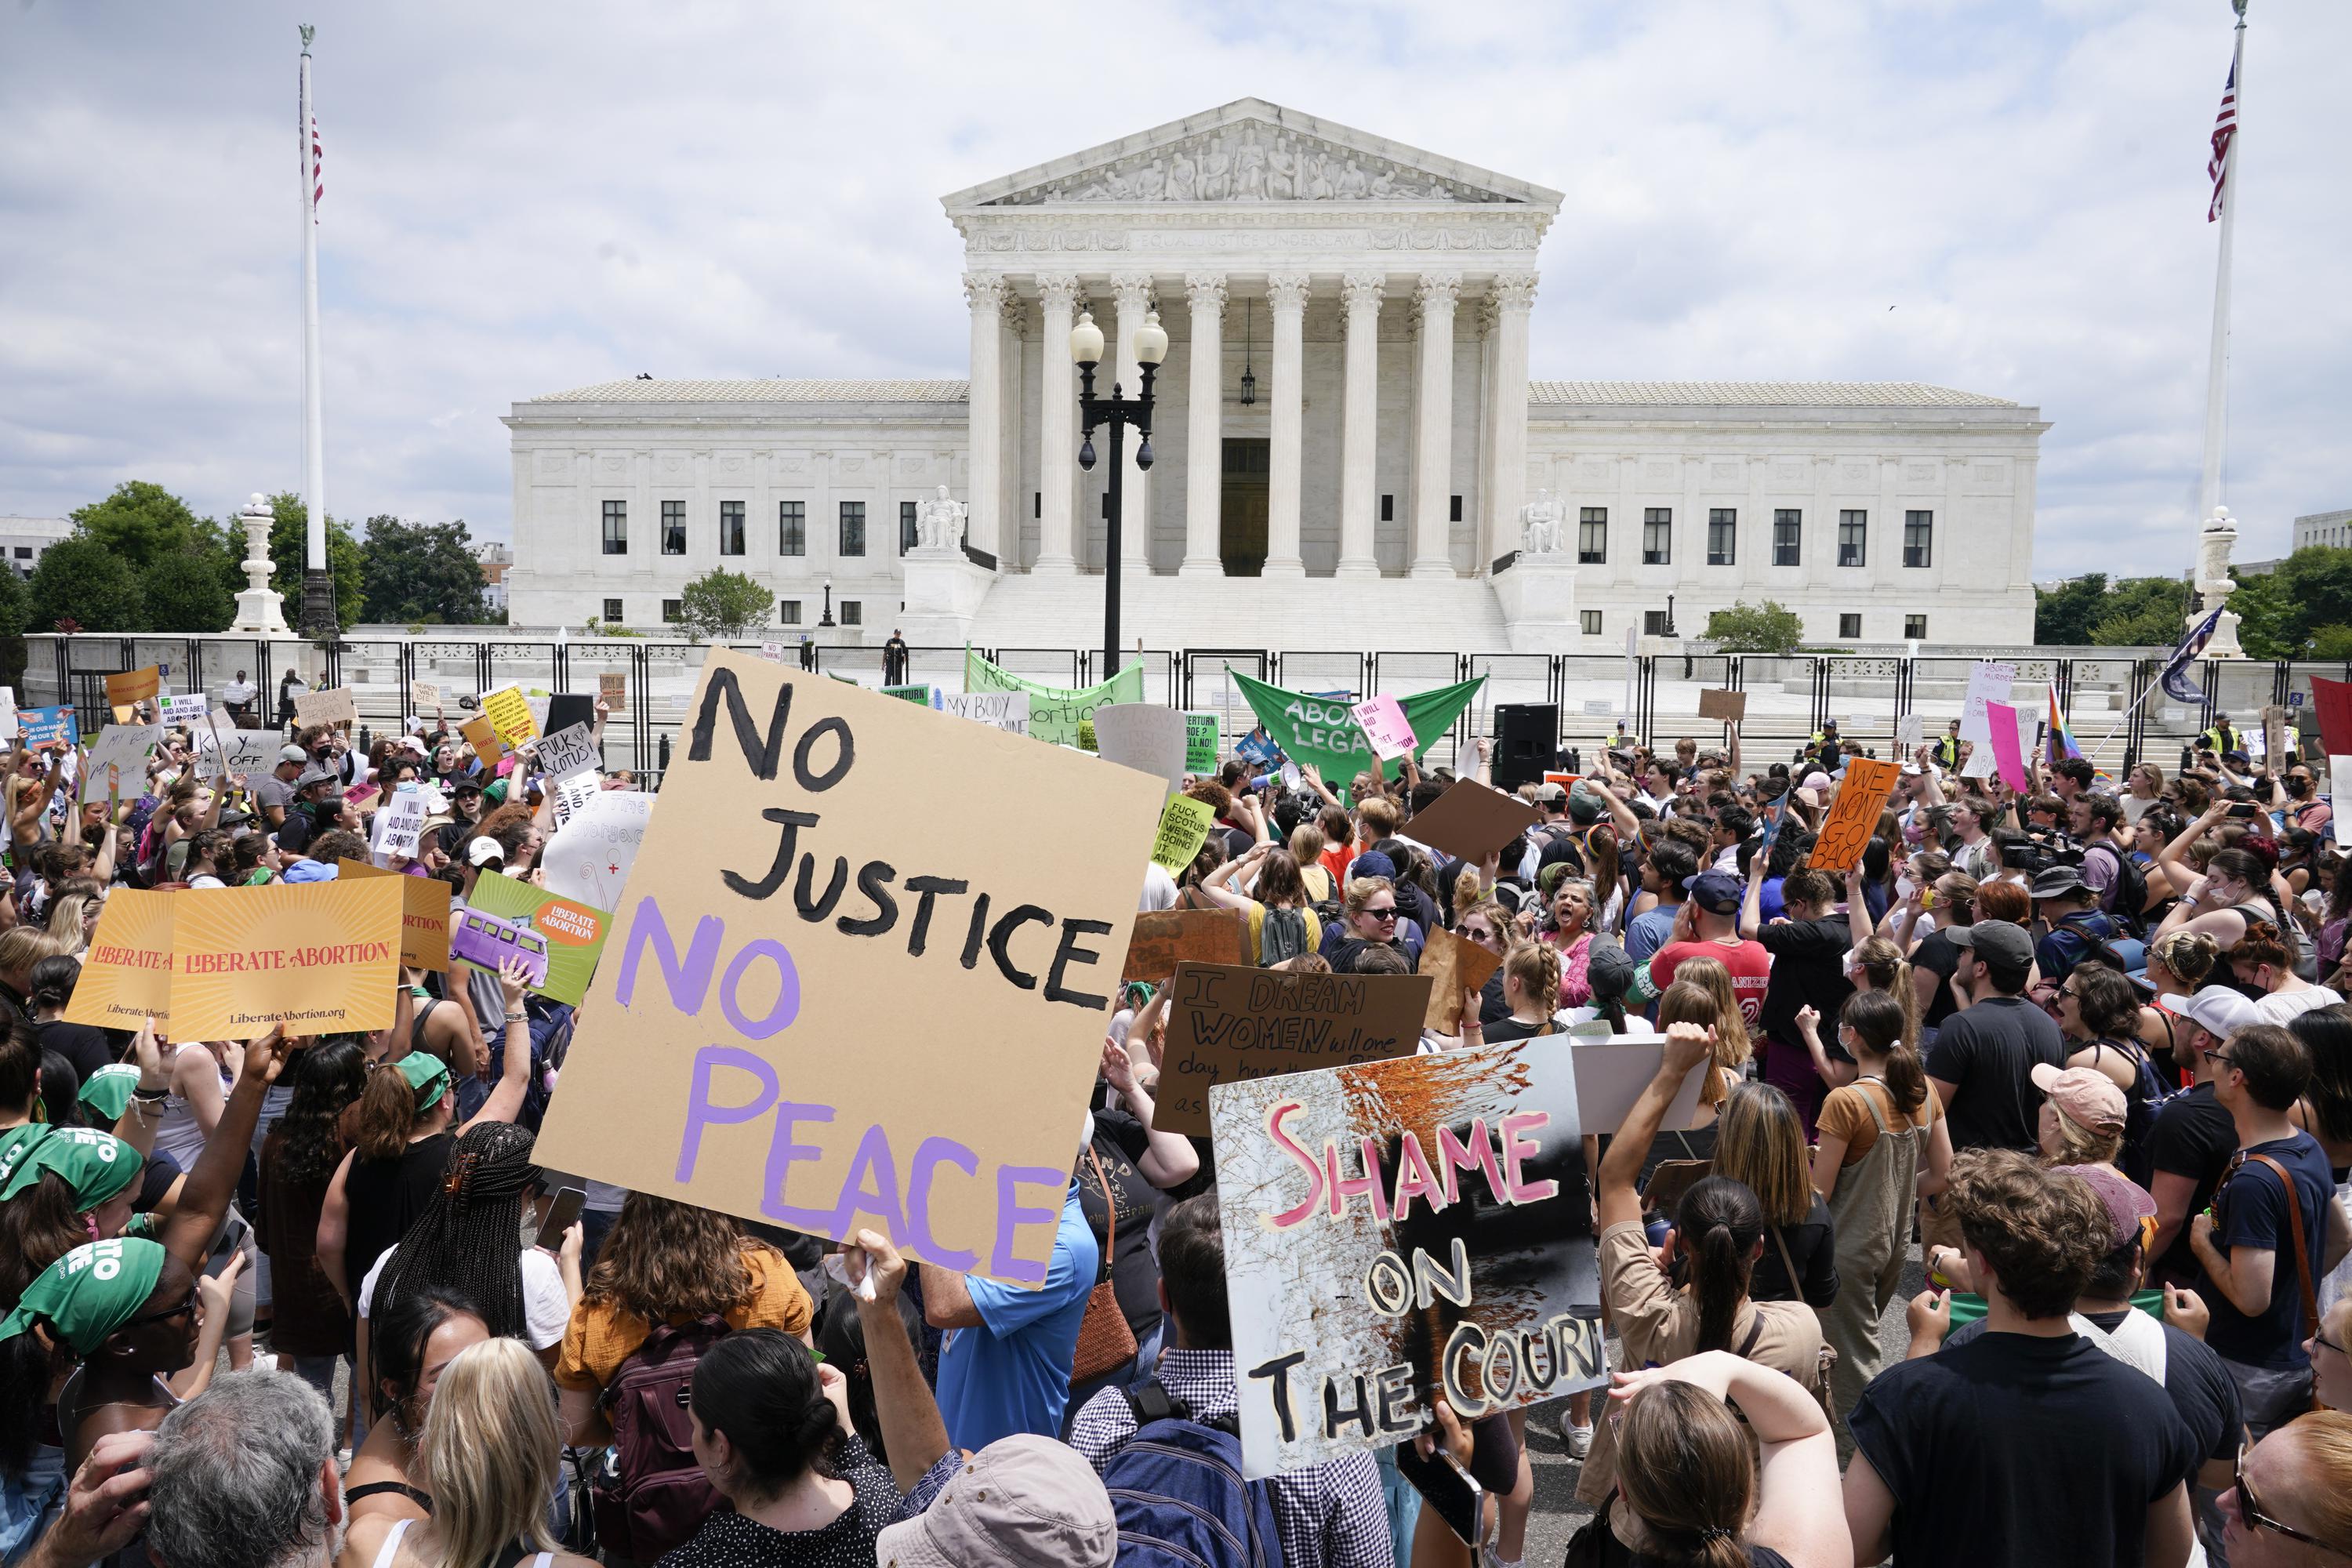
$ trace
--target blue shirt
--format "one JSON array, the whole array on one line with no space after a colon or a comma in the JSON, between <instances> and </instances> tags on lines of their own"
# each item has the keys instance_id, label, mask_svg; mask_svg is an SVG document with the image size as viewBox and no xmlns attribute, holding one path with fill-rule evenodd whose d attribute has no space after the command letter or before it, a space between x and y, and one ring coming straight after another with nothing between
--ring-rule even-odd
<instances>
[{"instance_id":1,"label":"blue shirt","mask_svg":"<svg viewBox=\"0 0 2352 1568\"><path fill-rule=\"evenodd\" d=\"M1628 925L1623 944L1626 954L1638 964L1644 966L1652 956L1670 941L1680 905L1662 905L1633 919Z\"/></svg>"},{"instance_id":2,"label":"blue shirt","mask_svg":"<svg viewBox=\"0 0 2352 1568\"><path fill-rule=\"evenodd\" d=\"M1075 1185L1067 1192L1045 1284L1034 1290L967 1275L966 1287L984 1326L951 1330L940 1356L936 1394L952 1448L976 1451L1001 1437L1024 1433L1058 1438L1081 1322L1099 1268L1099 1249L1082 1214Z\"/></svg>"},{"instance_id":3,"label":"blue shirt","mask_svg":"<svg viewBox=\"0 0 2352 1568\"><path fill-rule=\"evenodd\" d=\"M2213 1245L2227 1258L2238 1247L2271 1250L2274 1255L2271 1299L2263 1312L2243 1314L2219 1290L2204 1291L2212 1313L2206 1342L2224 1358L2245 1365L2286 1370L2309 1364L2301 1342L2311 1329L2303 1320L2300 1276L2294 1256L2287 1193L2274 1172L2248 1159L2238 1164L2215 1194ZM2266 1155L2286 1170L2295 1186L2306 1253L2305 1267L2315 1282L2322 1276L2327 1205L2335 1186L2326 1155L2311 1134L2298 1130L2288 1138L2254 1145L2245 1152Z\"/></svg>"}]
</instances>

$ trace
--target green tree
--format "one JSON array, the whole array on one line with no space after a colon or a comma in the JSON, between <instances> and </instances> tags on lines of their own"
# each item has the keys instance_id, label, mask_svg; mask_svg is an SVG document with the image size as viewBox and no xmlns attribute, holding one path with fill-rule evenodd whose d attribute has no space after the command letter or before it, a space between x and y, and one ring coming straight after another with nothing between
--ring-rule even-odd
<instances>
[{"instance_id":1,"label":"green tree","mask_svg":"<svg viewBox=\"0 0 2352 1568\"><path fill-rule=\"evenodd\" d=\"M2107 593L2106 574L2094 572L2049 590L2036 588L2034 643L2048 646L2082 646L2093 641L2093 628L2103 614Z\"/></svg>"},{"instance_id":2,"label":"green tree","mask_svg":"<svg viewBox=\"0 0 2352 1568\"><path fill-rule=\"evenodd\" d=\"M738 637L753 628L766 625L772 606L766 588L749 576L717 568L687 584L682 591L680 622L695 640L720 640Z\"/></svg>"},{"instance_id":3,"label":"green tree","mask_svg":"<svg viewBox=\"0 0 2352 1568\"><path fill-rule=\"evenodd\" d=\"M2150 646L2176 644L2183 632L2190 601L2188 584L2176 578L2147 577L2120 580L2105 597L2086 642L2100 646Z\"/></svg>"},{"instance_id":4,"label":"green tree","mask_svg":"<svg viewBox=\"0 0 2352 1568\"><path fill-rule=\"evenodd\" d=\"M361 546L366 620L374 623L476 624L482 619L483 577L464 521L440 524L411 523L391 515L371 517Z\"/></svg>"},{"instance_id":5,"label":"green tree","mask_svg":"<svg viewBox=\"0 0 2352 1568\"><path fill-rule=\"evenodd\" d=\"M2331 661L2352 661L2352 626L2338 624L2316 627L2311 635L2308 657L2315 659Z\"/></svg>"},{"instance_id":6,"label":"green tree","mask_svg":"<svg viewBox=\"0 0 2352 1568\"><path fill-rule=\"evenodd\" d=\"M2240 617L2239 634L2242 646L2251 657L2268 659L2288 659L2305 657L2307 623L2297 605L2284 594L2281 573L2242 575L2233 569L2231 574L2237 585L2229 601L2229 609Z\"/></svg>"},{"instance_id":7,"label":"green tree","mask_svg":"<svg viewBox=\"0 0 2352 1568\"><path fill-rule=\"evenodd\" d=\"M2317 627L2352 624L2352 548L2309 547L2294 552L2270 574L2279 595L2293 609L2292 639L2299 646L2306 644ZM2232 595L2231 608L2236 608L2236 595Z\"/></svg>"},{"instance_id":8,"label":"green tree","mask_svg":"<svg viewBox=\"0 0 2352 1568\"><path fill-rule=\"evenodd\" d=\"M214 539L212 524L196 517L181 499L158 485L144 481L129 481L120 485L107 499L78 509L70 514L79 534L100 543L137 572L142 572L153 560L180 553Z\"/></svg>"},{"instance_id":9,"label":"green tree","mask_svg":"<svg viewBox=\"0 0 2352 1568\"><path fill-rule=\"evenodd\" d=\"M13 570L0 570L0 682L22 691L27 658L25 637L28 612L27 593L24 583Z\"/></svg>"},{"instance_id":10,"label":"green tree","mask_svg":"<svg viewBox=\"0 0 2352 1568\"><path fill-rule=\"evenodd\" d=\"M48 547L42 554L28 584L27 629L44 632L53 630L59 619L70 619L85 631L133 634L147 629L143 595L138 573L118 553L96 539L79 532Z\"/></svg>"},{"instance_id":11,"label":"green tree","mask_svg":"<svg viewBox=\"0 0 2352 1568\"><path fill-rule=\"evenodd\" d=\"M307 513L301 497L291 492L281 492L268 498L274 519L269 536L269 552L273 564L272 586L284 597L287 619L299 625L307 562ZM364 611L363 568L360 545L341 521L330 514L326 521L328 565L335 584L338 625L347 627L360 623Z\"/></svg>"},{"instance_id":12,"label":"green tree","mask_svg":"<svg viewBox=\"0 0 2352 1568\"><path fill-rule=\"evenodd\" d=\"M1783 655L1792 652L1802 642L1803 631L1801 616L1769 598L1753 608L1738 600L1733 606L1710 612L1705 635L1727 653L1759 653Z\"/></svg>"},{"instance_id":13,"label":"green tree","mask_svg":"<svg viewBox=\"0 0 2352 1568\"><path fill-rule=\"evenodd\" d=\"M149 632L214 633L226 630L235 617L235 595L219 574L216 551L195 547L157 555L139 573Z\"/></svg>"}]
</instances>

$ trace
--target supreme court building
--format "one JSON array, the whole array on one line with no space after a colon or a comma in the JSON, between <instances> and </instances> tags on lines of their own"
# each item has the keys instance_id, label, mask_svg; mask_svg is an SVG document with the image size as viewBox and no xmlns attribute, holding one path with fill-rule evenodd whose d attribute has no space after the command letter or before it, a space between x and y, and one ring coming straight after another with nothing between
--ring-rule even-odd
<instances>
[{"instance_id":1,"label":"supreme court building","mask_svg":"<svg viewBox=\"0 0 2352 1568\"><path fill-rule=\"evenodd\" d=\"M1528 322L1559 193L1255 100L1244 100L950 195L942 205L965 244L968 380L617 380L512 405L515 562L507 580L515 624L662 626L688 581L720 565L769 584L784 635L835 614L837 637L1084 647L1099 638L1108 459L1081 471L1071 326L1088 310L1108 342L1097 388L1137 390L1133 334L1153 310L1172 341L1157 377L1153 467L1124 453L1125 623L1152 647L1254 646L1614 651L1636 630L1699 635L1712 608L1771 598L1800 613L1813 642L2029 643L2039 410L2002 398L1917 383L1529 381Z\"/></svg>"}]
</instances>

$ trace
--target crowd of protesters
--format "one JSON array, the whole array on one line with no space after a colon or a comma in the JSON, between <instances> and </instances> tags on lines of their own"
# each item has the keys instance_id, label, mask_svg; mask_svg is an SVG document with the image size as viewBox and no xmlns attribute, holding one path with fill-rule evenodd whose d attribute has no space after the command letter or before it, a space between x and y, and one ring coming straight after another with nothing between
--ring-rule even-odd
<instances>
[{"instance_id":1,"label":"crowd of protesters","mask_svg":"<svg viewBox=\"0 0 2352 1568\"><path fill-rule=\"evenodd\" d=\"M1859 750L1825 731L1789 762L1745 768L1736 744L1604 745L1572 783L1522 787L1538 825L1479 865L1417 842L1412 820L1455 780L1284 773L1236 760L1187 787L1217 824L1181 876L1144 869L1139 907L1234 910L1262 965L1366 974L1412 973L1433 931L1449 930L1500 960L1438 1052L1605 1027L1663 1037L1657 1074L1591 1157L1601 1304L1616 1372L1608 1389L1464 1424L1439 1398L1413 1450L1449 1455L1479 1486L1473 1542L1420 1500L1388 1448L1244 1483L1213 1144L1154 1127L1166 977L1120 998L1043 1287L1024 1289L906 1258L874 1231L840 1245L541 1169L532 1148L574 1021L509 970L402 973L393 1026L376 1034L188 1042L66 1023L84 952L111 889L325 880L372 852L372 817L404 784L433 792L416 856L374 858L467 895L486 868L530 880L552 822L527 751L488 767L436 717L360 752L343 729L292 726L268 774L222 777L194 734L169 735L142 778L92 778L79 752L17 748L4 792L13 877L0 900L0 1561L58 1568L509 1568L1177 1563L1368 1568L1522 1562L1534 1492L1527 1422L1556 1426L1593 1514L1570 1562L1706 1565L2292 1563L2352 1561L2352 1016L2343 968L2352 894L2310 773L2210 749L2177 778L2143 764L2119 784L2069 757L2010 790L1952 735L1909 756L1853 868L1815 867L1815 836ZM1882 1321L1907 1316L1908 1356L1887 1357ZM1900 1300L1915 1258L1929 1286Z\"/></svg>"}]
</instances>

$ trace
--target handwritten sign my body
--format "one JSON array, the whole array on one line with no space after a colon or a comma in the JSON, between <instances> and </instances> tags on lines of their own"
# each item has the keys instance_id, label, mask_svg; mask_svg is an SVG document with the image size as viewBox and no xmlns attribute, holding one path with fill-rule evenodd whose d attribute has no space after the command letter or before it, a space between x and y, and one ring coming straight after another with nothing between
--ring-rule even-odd
<instances>
[{"instance_id":1,"label":"handwritten sign my body","mask_svg":"<svg viewBox=\"0 0 2352 1568\"><path fill-rule=\"evenodd\" d=\"M1411 1054L1418 1046L1432 984L1430 976L1292 973L1239 966L1186 963L1178 969L1172 984L1158 1126L1199 1136L1209 1133L1209 1086Z\"/></svg>"},{"instance_id":2,"label":"handwritten sign my body","mask_svg":"<svg viewBox=\"0 0 2352 1568\"><path fill-rule=\"evenodd\" d=\"M1899 775L1899 764L1890 760L1849 759L1832 806L1810 853L1808 864L1814 869L1842 873L1857 866Z\"/></svg>"},{"instance_id":3,"label":"handwritten sign my body","mask_svg":"<svg viewBox=\"0 0 2352 1568\"><path fill-rule=\"evenodd\" d=\"M1030 695L1021 691L988 691L972 693L942 693L936 703L939 711L988 725L1011 733L1026 735L1029 730Z\"/></svg>"},{"instance_id":4,"label":"handwritten sign my body","mask_svg":"<svg viewBox=\"0 0 2352 1568\"><path fill-rule=\"evenodd\" d=\"M1413 753L1419 742L1398 699L1393 696L1379 696L1353 705L1350 711L1365 733L1376 758L1383 762Z\"/></svg>"}]
</instances>

